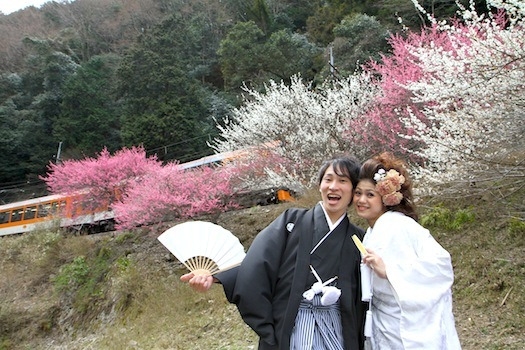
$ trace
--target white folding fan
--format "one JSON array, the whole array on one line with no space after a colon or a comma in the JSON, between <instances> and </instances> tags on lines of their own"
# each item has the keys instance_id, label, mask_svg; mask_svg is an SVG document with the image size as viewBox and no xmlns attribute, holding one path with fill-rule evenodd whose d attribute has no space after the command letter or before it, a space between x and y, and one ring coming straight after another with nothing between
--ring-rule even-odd
<instances>
[{"instance_id":1,"label":"white folding fan","mask_svg":"<svg viewBox=\"0 0 525 350\"><path fill-rule=\"evenodd\" d=\"M244 248L237 237L236 237L229 231L218 225L209 222L201 221L190 221L175 226L167 230L158 237L159 241L181 262L192 272L196 275L212 275L236 266L240 265L245 255Z\"/></svg>"}]
</instances>

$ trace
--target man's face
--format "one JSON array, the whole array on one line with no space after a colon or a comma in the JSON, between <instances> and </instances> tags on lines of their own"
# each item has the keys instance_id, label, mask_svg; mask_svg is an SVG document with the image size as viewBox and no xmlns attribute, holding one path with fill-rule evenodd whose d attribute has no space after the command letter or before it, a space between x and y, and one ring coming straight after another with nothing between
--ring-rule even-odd
<instances>
[{"instance_id":1,"label":"man's face","mask_svg":"<svg viewBox=\"0 0 525 350\"><path fill-rule=\"evenodd\" d=\"M333 166L329 166L323 176L320 185L320 189L323 205L330 218L333 222L337 221L347 210L352 200L353 194L353 186L349 177L339 175L334 171Z\"/></svg>"}]
</instances>

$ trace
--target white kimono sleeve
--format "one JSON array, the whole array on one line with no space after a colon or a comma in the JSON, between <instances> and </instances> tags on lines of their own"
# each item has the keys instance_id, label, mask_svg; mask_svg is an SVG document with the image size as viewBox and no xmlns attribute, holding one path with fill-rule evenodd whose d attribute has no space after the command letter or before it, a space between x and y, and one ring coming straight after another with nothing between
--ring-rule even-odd
<instances>
[{"instance_id":1,"label":"white kimono sleeve","mask_svg":"<svg viewBox=\"0 0 525 350\"><path fill-rule=\"evenodd\" d=\"M453 318L451 288L454 278L450 254L430 235L429 231L410 218L398 213L386 213L376 222L374 233L386 239L382 256L385 263L388 278L401 311L401 321L400 325L401 335L405 349L460 349ZM380 234L384 229L386 234Z\"/></svg>"}]
</instances>

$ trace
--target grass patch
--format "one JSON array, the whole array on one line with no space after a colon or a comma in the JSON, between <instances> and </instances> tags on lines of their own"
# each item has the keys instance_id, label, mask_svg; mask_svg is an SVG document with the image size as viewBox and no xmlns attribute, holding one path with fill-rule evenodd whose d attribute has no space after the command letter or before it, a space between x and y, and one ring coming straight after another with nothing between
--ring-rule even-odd
<instances>
[{"instance_id":1,"label":"grass patch","mask_svg":"<svg viewBox=\"0 0 525 350\"><path fill-rule=\"evenodd\" d=\"M525 244L525 221L519 218L515 217L511 217L508 221L507 225L508 229L509 238L515 241L517 245L521 246L522 248Z\"/></svg>"},{"instance_id":2,"label":"grass patch","mask_svg":"<svg viewBox=\"0 0 525 350\"><path fill-rule=\"evenodd\" d=\"M473 208L470 207L453 209L442 204L441 205L429 209L421 216L420 221L421 225L429 229L436 228L454 231L461 230L466 225L474 222L476 217Z\"/></svg>"}]
</instances>

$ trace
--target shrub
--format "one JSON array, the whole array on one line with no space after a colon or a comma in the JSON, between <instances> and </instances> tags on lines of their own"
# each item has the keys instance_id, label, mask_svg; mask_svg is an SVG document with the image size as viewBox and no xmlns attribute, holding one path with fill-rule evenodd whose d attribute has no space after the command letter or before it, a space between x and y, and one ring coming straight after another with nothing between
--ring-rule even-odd
<instances>
[{"instance_id":1,"label":"shrub","mask_svg":"<svg viewBox=\"0 0 525 350\"><path fill-rule=\"evenodd\" d=\"M60 292L72 292L80 286L85 283L86 280L89 273L89 268L87 264L85 256L81 256L75 258L71 263L64 265L61 269L59 274L55 277L53 281L56 289Z\"/></svg>"},{"instance_id":2,"label":"shrub","mask_svg":"<svg viewBox=\"0 0 525 350\"><path fill-rule=\"evenodd\" d=\"M420 220L421 225L428 228L439 228L454 231L462 229L464 225L473 222L475 219L475 214L470 208L464 209L459 209L455 211L441 206L438 206L433 208L422 216Z\"/></svg>"}]
</instances>

